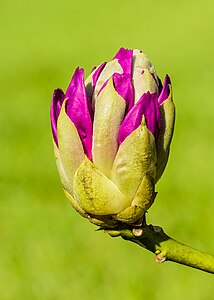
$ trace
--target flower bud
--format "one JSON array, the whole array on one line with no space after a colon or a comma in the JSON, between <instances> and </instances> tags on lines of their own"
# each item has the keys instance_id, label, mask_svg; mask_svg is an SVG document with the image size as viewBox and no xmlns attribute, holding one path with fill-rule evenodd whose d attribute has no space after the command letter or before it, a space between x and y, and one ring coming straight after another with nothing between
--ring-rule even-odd
<instances>
[{"instance_id":1,"label":"flower bud","mask_svg":"<svg viewBox=\"0 0 214 300\"><path fill-rule=\"evenodd\" d=\"M51 107L51 120L54 148L57 166L65 194L76 211L96 225L103 227L115 227L118 223L135 224L140 224L144 222L145 213L153 203L156 195L155 184L161 176L167 163L174 125L175 110L172 98L172 91L170 79L166 74L163 86L147 56L139 50L130 50L121 48L110 62L104 63L93 69L88 78L84 81L84 70L77 67L65 94L60 88L54 91Z\"/></svg>"}]
</instances>

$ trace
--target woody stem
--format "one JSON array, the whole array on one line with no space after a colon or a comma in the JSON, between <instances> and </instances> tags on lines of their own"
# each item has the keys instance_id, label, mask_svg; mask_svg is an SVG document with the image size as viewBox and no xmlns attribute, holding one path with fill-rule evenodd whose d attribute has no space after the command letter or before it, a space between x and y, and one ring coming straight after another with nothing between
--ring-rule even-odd
<instances>
[{"instance_id":1,"label":"woody stem","mask_svg":"<svg viewBox=\"0 0 214 300\"><path fill-rule=\"evenodd\" d=\"M214 256L195 249L191 247L181 243L173 239L164 233L161 227L157 226L147 225L144 227L134 227L128 226L124 227L120 227L112 229L104 229L110 236L115 237L121 236L123 239L128 240L135 243L144 248L154 253L156 262L161 263L165 261L171 261L214 274Z\"/></svg>"}]
</instances>

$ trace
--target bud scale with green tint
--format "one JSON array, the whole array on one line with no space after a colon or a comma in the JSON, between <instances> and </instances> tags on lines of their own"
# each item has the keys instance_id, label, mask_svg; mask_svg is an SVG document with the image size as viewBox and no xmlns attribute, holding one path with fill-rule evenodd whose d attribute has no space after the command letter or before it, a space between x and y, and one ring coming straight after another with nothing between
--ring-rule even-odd
<instances>
[{"instance_id":1,"label":"bud scale with green tint","mask_svg":"<svg viewBox=\"0 0 214 300\"><path fill-rule=\"evenodd\" d=\"M170 78L166 75L163 86L154 68L145 54L138 50L130 50L121 48L113 59L109 63L104 63L93 69L89 77L84 82L84 70L77 67L65 94L60 88L54 91L51 107L51 121L55 156L58 169L65 194L75 209L84 217L88 218L92 223L104 227L113 227L122 222L128 224L143 224L145 213L152 204L155 198L155 184L161 176L165 168L168 158L170 145L174 126L175 110L172 98L172 92Z\"/></svg>"}]
</instances>

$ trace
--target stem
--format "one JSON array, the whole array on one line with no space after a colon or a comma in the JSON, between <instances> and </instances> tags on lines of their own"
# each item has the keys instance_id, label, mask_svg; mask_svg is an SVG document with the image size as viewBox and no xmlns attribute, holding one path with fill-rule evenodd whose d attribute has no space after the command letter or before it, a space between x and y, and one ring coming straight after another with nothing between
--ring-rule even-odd
<instances>
[{"instance_id":1,"label":"stem","mask_svg":"<svg viewBox=\"0 0 214 300\"><path fill-rule=\"evenodd\" d=\"M165 234L161 227L157 226L147 225L144 227L134 227L128 226L124 227L120 227L112 229L104 229L110 236L115 237L121 236L123 239L128 240L137 244L142 247L156 254L155 258L156 262L161 263L165 261L171 261L201 270L207 272L214 274L214 256L200 251L193 248L189 246L183 244L171 238Z\"/></svg>"}]
</instances>

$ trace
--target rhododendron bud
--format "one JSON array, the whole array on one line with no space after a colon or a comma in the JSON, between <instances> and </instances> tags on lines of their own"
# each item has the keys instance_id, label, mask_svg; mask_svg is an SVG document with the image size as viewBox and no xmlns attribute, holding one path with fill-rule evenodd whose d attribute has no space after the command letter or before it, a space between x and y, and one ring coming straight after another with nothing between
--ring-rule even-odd
<instances>
[{"instance_id":1,"label":"rhododendron bud","mask_svg":"<svg viewBox=\"0 0 214 300\"><path fill-rule=\"evenodd\" d=\"M75 209L83 216L89 219L93 223L103 227L115 226L120 222L131 224L142 224L146 212L155 199L155 184L161 176L167 163L174 124L175 110L172 98L172 91L170 79L166 74L163 85L152 65L145 54L138 50L130 50L121 48L110 62L104 63L93 69L89 77L84 82L84 70L77 67L65 94L60 88L54 91L51 108L51 120L54 148L57 166L65 193Z\"/></svg>"}]
</instances>

